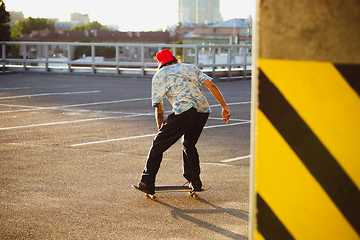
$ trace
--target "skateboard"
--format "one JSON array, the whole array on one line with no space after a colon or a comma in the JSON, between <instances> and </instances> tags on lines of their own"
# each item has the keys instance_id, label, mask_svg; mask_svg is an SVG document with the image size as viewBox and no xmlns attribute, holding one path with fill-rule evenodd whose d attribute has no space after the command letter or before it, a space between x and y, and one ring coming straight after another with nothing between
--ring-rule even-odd
<instances>
[{"instance_id":1,"label":"skateboard","mask_svg":"<svg viewBox=\"0 0 360 240\"><path fill-rule=\"evenodd\" d=\"M199 191L195 191L191 188L188 186L156 186L155 188L155 194L149 194L144 192L137 187L138 186L132 185L133 188L146 194L145 195L145 196L152 200L157 200L157 196L155 195L157 193L176 192L189 192L191 197L192 196L194 199L198 199L199 198L198 194L195 193L197 192L201 192L209 190L212 187L209 185L203 185L201 190Z\"/></svg>"}]
</instances>

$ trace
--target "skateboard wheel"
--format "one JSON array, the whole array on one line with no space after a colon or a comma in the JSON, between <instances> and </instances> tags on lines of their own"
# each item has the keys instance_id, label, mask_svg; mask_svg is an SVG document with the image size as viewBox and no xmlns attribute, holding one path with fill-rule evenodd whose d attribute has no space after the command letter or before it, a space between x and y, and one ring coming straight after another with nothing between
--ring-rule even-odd
<instances>
[{"instance_id":1,"label":"skateboard wheel","mask_svg":"<svg viewBox=\"0 0 360 240\"><path fill-rule=\"evenodd\" d=\"M190 192L190 194L194 199L198 199L199 198L198 194L197 194L194 192Z\"/></svg>"},{"instance_id":2,"label":"skateboard wheel","mask_svg":"<svg viewBox=\"0 0 360 240\"><path fill-rule=\"evenodd\" d=\"M195 199L198 199L199 197L199 195L198 194L194 194L191 196Z\"/></svg>"},{"instance_id":3,"label":"skateboard wheel","mask_svg":"<svg viewBox=\"0 0 360 240\"><path fill-rule=\"evenodd\" d=\"M157 196L155 195L147 194L146 192L145 196L152 200L157 200Z\"/></svg>"}]
</instances>

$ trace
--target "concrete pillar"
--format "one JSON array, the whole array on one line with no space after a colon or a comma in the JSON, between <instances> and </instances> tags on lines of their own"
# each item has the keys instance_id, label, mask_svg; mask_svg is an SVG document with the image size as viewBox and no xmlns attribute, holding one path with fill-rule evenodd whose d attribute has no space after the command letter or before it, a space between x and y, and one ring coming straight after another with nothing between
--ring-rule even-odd
<instances>
[{"instance_id":1,"label":"concrete pillar","mask_svg":"<svg viewBox=\"0 0 360 240\"><path fill-rule=\"evenodd\" d=\"M258 0L254 38L254 51L252 87L251 168L251 177L250 224L249 239L360 239L360 110L360 0L301 0L297 1L279 0Z\"/></svg>"},{"instance_id":2,"label":"concrete pillar","mask_svg":"<svg viewBox=\"0 0 360 240\"><path fill-rule=\"evenodd\" d=\"M274 59L306 60L315 61L327 61L337 63L360 63L360 2L357 0L305 0L299 1L277 0L261 0L258 4L257 33L257 42L259 49L259 57L263 58Z\"/></svg>"}]
</instances>

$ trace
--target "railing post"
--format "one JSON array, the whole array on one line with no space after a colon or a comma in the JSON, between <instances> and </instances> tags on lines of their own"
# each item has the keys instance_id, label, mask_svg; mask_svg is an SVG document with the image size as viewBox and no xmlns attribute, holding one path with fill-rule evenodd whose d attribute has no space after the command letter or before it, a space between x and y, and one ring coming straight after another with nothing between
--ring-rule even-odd
<instances>
[{"instance_id":1,"label":"railing post","mask_svg":"<svg viewBox=\"0 0 360 240\"><path fill-rule=\"evenodd\" d=\"M6 44L4 43L2 43L2 70L4 73L6 69L5 67L6 61L5 63L6 57Z\"/></svg>"},{"instance_id":2,"label":"railing post","mask_svg":"<svg viewBox=\"0 0 360 240\"><path fill-rule=\"evenodd\" d=\"M92 66L91 73L94 74L95 72L95 47L92 43L91 48Z\"/></svg>"},{"instance_id":3,"label":"railing post","mask_svg":"<svg viewBox=\"0 0 360 240\"><path fill-rule=\"evenodd\" d=\"M199 59L198 55L199 53L198 46L195 46L195 56L194 63L197 67L199 64Z\"/></svg>"},{"instance_id":4,"label":"railing post","mask_svg":"<svg viewBox=\"0 0 360 240\"><path fill-rule=\"evenodd\" d=\"M119 73L119 47L120 46L116 45L116 75L120 74Z\"/></svg>"},{"instance_id":5,"label":"railing post","mask_svg":"<svg viewBox=\"0 0 360 240\"><path fill-rule=\"evenodd\" d=\"M216 48L214 47L211 48L212 64L215 64L216 62ZM215 78L215 66L212 66L212 77Z\"/></svg>"},{"instance_id":6,"label":"railing post","mask_svg":"<svg viewBox=\"0 0 360 240\"><path fill-rule=\"evenodd\" d=\"M6 44L4 43L2 43L2 60L5 60L6 56L6 51L5 53L6 49Z\"/></svg>"},{"instance_id":7,"label":"railing post","mask_svg":"<svg viewBox=\"0 0 360 240\"><path fill-rule=\"evenodd\" d=\"M145 68L144 66L145 62L145 58L144 53L145 55L144 50L144 45L142 45L141 48L141 65L142 63L141 71L141 75L145 75Z\"/></svg>"},{"instance_id":8,"label":"railing post","mask_svg":"<svg viewBox=\"0 0 360 240\"><path fill-rule=\"evenodd\" d=\"M231 65L230 67L232 54L231 51L231 47L228 47L228 54L227 63L229 64L228 67L228 78L231 78L232 77L231 70Z\"/></svg>"},{"instance_id":9,"label":"railing post","mask_svg":"<svg viewBox=\"0 0 360 240\"><path fill-rule=\"evenodd\" d=\"M22 44L23 48L23 52L22 50L23 56L23 68L25 72L26 70L26 47L27 45L26 44Z\"/></svg>"},{"instance_id":10,"label":"railing post","mask_svg":"<svg viewBox=\"0 0 360 240\"><path fill-rule=\"evenodd\" d=\"M69 45L67 45L67 59L68 71L70 74L72 70L71 69L71 63L72 59L71 52L71 46Z\"/></svg>"},{"instance_id":11,"label":"railing post","mask_svg":"<svg viewBox=\"0 0 360 240\"><path fill-rule=\"evenodd\" d=\"M246 65L247 61L246 56L246 49L247 48L243 47L243 51L244 57L243 59L244 63L243 72L244 70L243 75L243 80L246 80Z\"/></svg>"},{"instance_id":12,"label":"railing post","mask_svg":"<svg viewBox=\"0 0 360 240\"><path fill-rule=\"evenodd\" d=\"M48 46L49 45L45 44L45 72L48 72L49 70L49 63L48 60L49 62L48 57Z\"/></svg>"}]
</instances>

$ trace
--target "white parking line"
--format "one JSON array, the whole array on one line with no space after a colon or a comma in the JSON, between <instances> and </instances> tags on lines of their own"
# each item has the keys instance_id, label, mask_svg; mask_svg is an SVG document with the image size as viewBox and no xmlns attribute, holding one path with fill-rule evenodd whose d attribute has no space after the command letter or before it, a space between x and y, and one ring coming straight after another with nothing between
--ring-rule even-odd
<instances>
[{"instance_id":1,"label":"white parking line","mask_svg":"<svg viewBox=\"0 0 360 240\"><path fill-rule=\"evenodd\" d=\"M34 127L47 126L55 125L66 124L74 123L91 121L102 120L118 118L132 117L153 115L155 113L136 113L122 112L118 112L116 113L131 114L127 116L118 116L110 117L96 118L86 119L71 121L56 122L50 123L36 124L19 126L9 127L0 128L0 131L5 130L17 129ZM209 126L205 126L204 129L231 126L245 124L252 122L248 120L241 120L242 122L235 123L229 124L225 124Z\"/></svg>"},{"instance_id":2,"label":"white parking line","mask_svg":"<svg viewBox=\"0 0 360 240\"><path fill-rule=\"evenodd\" d=\"M235 121L237 121L248 122L252 120L244 119L240 119L230 118L230 122ZM222 118L209 117L208 119L215 120L222 120Z\"/></svg>"},{"instance_id":3,"label":"white parking line","mask_svg":"<svg viewBox=\"0 0 360 240\"><path fill-rule=\"evenodd\" d=\"M100 91L85 91L83 92L73 92L55 93L44 93L40 94L22 95L16 96L0 97L1 100L6 99L23 98L29 98L33 97L42 96L59 95L63 95L78 94L96 93L102 92Z\"/></svg>"},{"instance_id":4,"label":"white parking line","mask_svg":"<svg viewBox=\"0 0 360 240\"><path fill-rule=\"evenodd\" d=\"M0 104L2 106L12 107L25 108L30 108L32 109L28 109L30 110L44 108L42 107L33 106L21 105L5 104ZM2 111L5 112L7 111Z\"/></svg>"},{"instance_id":5,"label":"white parking line","mask_svg":"<svg viewBox=\"0 0 360 240\"><path fill-rule=\"evenodd\" d=\"M105 140L101 141L97 141L84 143L69 145L72 147L88 145L103 143L118 141L128 140L131 139L135 139L154 136L157 134L147 134L149 135L144 135L129 137L114 139Z\"/></svg>"},{"instance_id":6,"label":"white parking line","mask_svg":"<svg viewBox=\"0 0 360 240\"><path fill-rule=\"evenodd\" d=\"M88 106L99 105L117 103L128 102L135 101L148 100L151 98L138 98L136 99L114 100L115 101L97 102L91 103L77 104L60 106L48 107L25 106L19 105L0 104L0 105L4 106L13 107L17 107L30 108L28 109L14 110L0 111L0 113L22 112L28 111L47 110L56 110L56 109L60 110L64 110L65 108L69 108L83 106ZM79 110L77 111L97 112L105 112L103 111L99 111L83 110ZM114 112L117 113L122 113L127 114L123 112ZM135 114L133 113L127 113L129 114Z\"/></svg>"},{"instance_id":7,"label":"white parking line","mask_svg":"<svg viewBox=\"0 0 360 240\"><path fill-rule=\"evenodd\" d=\"M204 129L215 128L220 127L224 127L238 125L246 124L251 123L251 121L248 121L244 122L233 123L229 124L231 123L227 124L216 125L210 126L205 126Z\"/></svg>"},{"instance_id":8,"label":"white parking line","mask_svg":"<svg viewBox=\"0 0 360 240\"><path fill-rule=\"evenodd\" d=\"M252 102L250 101L246 101L248 102L241 102L231 103L227 103L228 106L234 105L249 104ZM210 107L219 107L222 105L218 104L214 104L216 105L210 105Z\"/></svg>"},{"instance_id":9,"label":"white parking line","mask_svg":"<svg viewBox=\"0 0 360 240\"><path fill-rule=\"evenodd\" d=\"M67 108L83 106L85 106L99 105L115 103L128 102L135 101L148 100L152 98L137 98L135 99L130 99L118 100L110 101L100 102L88 103L80 104L68 105L57 107L51 107L54 108Z\"/></svg>"},{"instance_id":10,"label":"white parking line","mask_svg":"<svg viewBox=\"0 0 360 240\"><path fill-rule=\"evenodd\" d=\"M49 123L37 124L20 126L8 127L0 128L0 131L4 130L8 130L17 129L34 127L47 126L65 124L75 123L84 122L94 121L103 120L120 118L124 118L137 116L141 116L144 114L133 114L135 115L122 116L108 117L98 118L94 118L78 120L71 121L57 122Z\"/></svg>"},{"instance_id":11,"label":"white parking line","mask_svg":"<svg viewBox=\"0 0 360 240\"><path fill-rule=\"evenodd\" d=\"M234 158L220 161L225 163L227 162L230 162L239 160L246 159L251 157L251 155L246 155L248 156L244 156L236 158Z\"/></svg>"},{"instance_id":12,"label":"white parking line","mask_svg":"<svg viewBox=\"0 0 360 240\"><path fill-rule=\"evenodd\" d=\"M62 106L46 107L32 106L18 105L4 104L0 104L1 106L16 107L26 108L28 109L12 110L0 111L0 113L4 113L23 112L29 111L48 110L52 110L56 109L60 110L64 110L64 108L70 108L74 107L87 106L100 105L116 103L127 102L136 101L149 100L152 98L138 98L134 99L129 99L119 100L100 102L88 103L80 104L66 105ZM246 104L250 102L239 102L237 103L229 103L228 105ZM249 120L244 120L232 119L230 120L239 121L247 121ZM78 111L83 111L90 112L90 110L80 110ZM221 105L212 105L212 107L216 107ZM121 112L108 112L111 113L123 113ZM92 111L95 112L105 112L103 111ZM211 119L217 119L215 118L208 118Z\"/></svg>"},{"instance_id":13,"label":"white parking line","mask_svg":"<svg viewBox=\"0 0 360 240\"><path fill-rule=\"evenodd\" d=\"M200 163L203 165L211 165L222 166L229 167L233 167L234 165L227 164L217 163Z\"/></svg>"},{"instance_id":14,"label":"white parking line","mask_svg":"<svg viewBox=\"0 0 360 240\"><path fill-rule=\"evenodd\" d=\"M13 88L0 88L0 91L17 90L28 89L30 89L30 87L15 87Z\"/></svg>"},{"instance_id":15,"label":"white parking line","mask_svg":"<svg viewBox=\"0 0 360 240\"><path fill-rule=\"evenodd\" d=\"M114 139L113 139L98 141L84 143L69 145L72 147L88 145L103 143L118 141L122 141L125 140L142 138L147 137L154 136L157 134L150 134L146 135L142 135L129 137ZM205 126L204 129L214 128L219 127L224 127L237 125L249 123L247 122L239 122L241 123L226 124L210 126Z\"/></svg>"}]
</instances>

